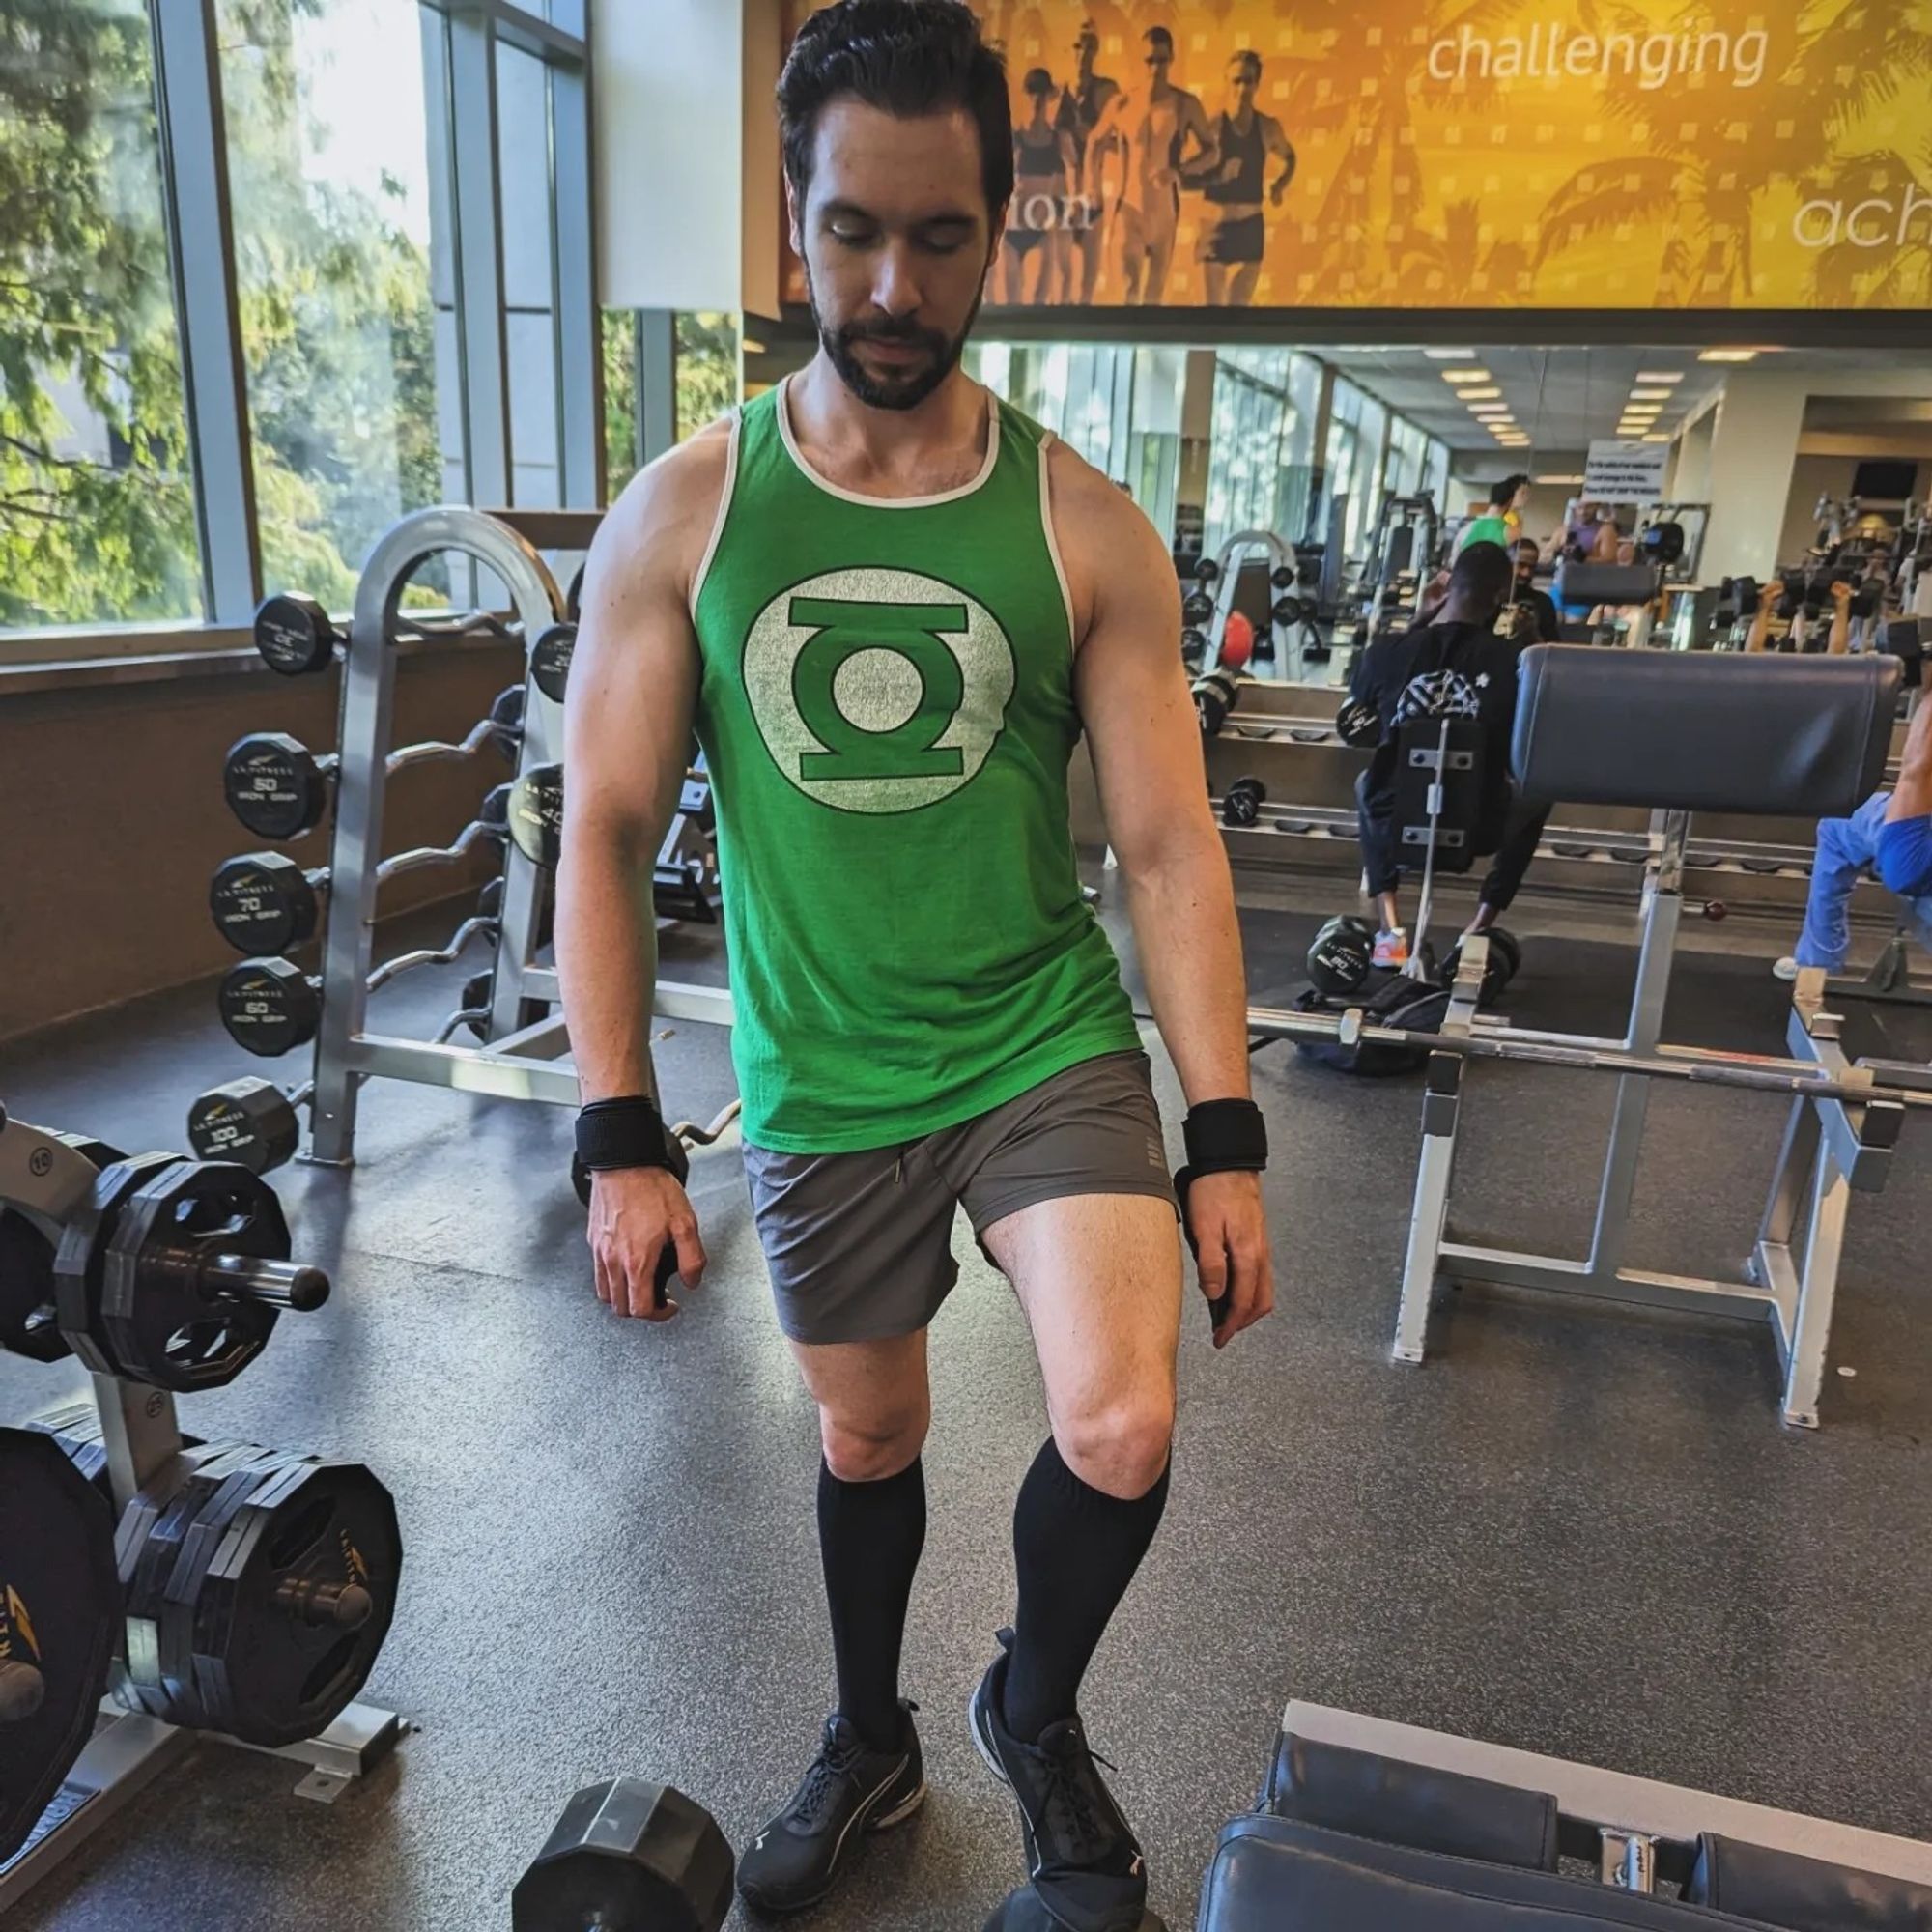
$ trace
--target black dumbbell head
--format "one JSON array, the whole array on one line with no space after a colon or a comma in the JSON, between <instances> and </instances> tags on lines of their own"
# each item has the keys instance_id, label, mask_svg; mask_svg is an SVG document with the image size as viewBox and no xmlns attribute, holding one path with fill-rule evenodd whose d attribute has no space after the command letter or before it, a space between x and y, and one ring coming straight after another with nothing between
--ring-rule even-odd
<instances>
[{"instance_id":1,"label":"black dumbbell head","mask_svg":"<svg viewBox=\"0 0 1932 1932\"><path fill-rule=\"evenodd\" d=\"M285 676L301 676L323 671L332 661L341 636L318 601L298 593L281 593L266 598L256 611L253 623L254 645L266 665Z\"/></svg>"},{"instance_id":2,"label":"black dumbbell head","mask_svg":"<svg viewBox=\"0 0 1932 1932\"><path fill-rule=\"evenodd\" d=\"M524 722L526 699L526 688L522 683L504 688L492 702L489 713L490 722L506 732L520 731Z\"/></svg>"},{"instance_id":3,"label":"black dumbbell head","mask_svg":"<svg viewBox=\"0 0 1932 1932\"><path fill-rule=\"evenodd\" d=\"M1306 955L1311 983L1325 996L1344 996L1360 988L1367 980L1373 962L1375 936L1363 920L1350 915L1328 920L1318 931Z\"/></svg>"},{"instance_id":4,"label":"black dumbbell head","mask_svg":"<svg viewBox=\"0 0 1932 1932\"><path fill-rule=\"evenodd\" d=\"M1358 748L1366 748L1379 743L1381 736L1381 723L1378 706L1366 700L1351 700L1342 706L1336 717L1336 730L1347 745Z\"/></svg>"},{"instance_id":5,"label":"black dumbbell head","mask_svg":"<svg viewBox=\"0 0 1932 1932\"><path fill-rule=\"evenodd\" d=\"M327 813L328 783L324 765L298 740L283 732L253 733L233 745L226 757L223 776L224 798L234 815L255 836L280 840L292 839L313 830Z\"/></svg>"},{"instance_id":6,"label":"black dumbbell head","mask_svg":"<svg viewBox=\"0 0 1932 1932\"><path fill-rule=\"evenodd\" d=\"M508 811L508 826L511 838L526 857L546 869L554 869L560 861L563 813L563 776L561 764L531 767L514 784Z\"/></svg>"},{"instance_id":7,"label":"black dumbbell head","mask_svg":"<svg viewBox=\"0 0 1932 1932\"><path fill-rule=\"evenodd\" d=\"M1195 582L1204 588L1210 587L1220 580L1221 572L1218 562L1211 558L1204 557L1197 562L1195 570Z\"/></svg>"},{"instance_id":8,"label":"black dumbbell head","mask_svg":"<svg viewBox=\"0 0 1932 1932\"><path fill-rule=\"evenodd\" d=\"M673 1789L626 1778L585 1788L573 1797L545 1846L513 1889L511 1932L556 1932L563 1927L635 1928L635 1932L719 1932L732 1905L735 1861L730 1845L708 1811Z\"/></svg>"},{"instance_id":9,"label":"black dumbbell head","mask_svg":"<svg viewBox=\"0 0 1932 1932\"><path fill-rule=\"evenodd\" d=\"M214 874L210 891L210 907L218 932L238 952L259 955L288 952L312 938L319 919L319 896L309 874L294 860L276 851L246 854L225 862Z\"/></svg>"},{"instance_id":10,"label":"black dumbbell head","mask_svg":"<svg viewBox=\"0 0 1932 1932\"><path fill-rule=\"evenodd\" d=\"M1224 796L1222 804L1223 822L1228 826L1245 828L1254 826L1259 822L1260 809L1267 797L1265 784L1257 778L1249 776L1236 779Z\"/></svg>"},{"instance_id":11,"label":"black dumbbell head","mask_svg":"<svg viewBox=\"0 0 1932 1932\"><path fill-rule=\"evenodd\" d=\"M217 993L221 1022L238 1044L262 1057L276 1057L312 1041L319 1025L321 1006L319 983L291 962L276 958L258 958L241 962L224 977Z\"/></svg>"},{"instance_id":12,"label":"black dumbbell head","mask_svg":"<svg viewBox=\"0 0 1932 1932\"><path fill-rule=\"evenodd\" d=\"M1270 584L1276 591L1289 591L1295 587L1297 580L1294 568L1289 565L1277 565L1270 574Z\"/></svg>"},{"instance_id":13,"label":"black dumbbell head","mask_svg":"<svg viewBox=\"0 0 1932 1932\"><path fill-rule=\"evenodd\" d=\"M542 694L556 702L564 701L578 626L572 621L551 626L540 635L531 649L529 664L530 677Z\"/></svg>"},{"instance_id":14,"label":"black dumbbell head","mask_svg":"<svg viewBox=\"0 0 1932 1932\"><path fill-rule=\"evenodd\" d=\"M1205 593L1197 591L1189 594L1183 601L1181 611L1183 625L1190 627L1197 627L1208 622L1213 614L1214 605L1212 598Z\"/></svg>"},{"instance_id":15,"label":"black dumbbell head","mask_svg":"<svg viewBox=\"0 0 1932 1932\"><path fill-rule=\"evenodd\" d=\"M234 1162L260 1176L293 1159L299 1144L299 1122L296 1106L279 1087L264 1080L244 1078L203 1094L189 1109L187 1128L190 1147L199 1160Z\"/></svg>"}]
</instances>

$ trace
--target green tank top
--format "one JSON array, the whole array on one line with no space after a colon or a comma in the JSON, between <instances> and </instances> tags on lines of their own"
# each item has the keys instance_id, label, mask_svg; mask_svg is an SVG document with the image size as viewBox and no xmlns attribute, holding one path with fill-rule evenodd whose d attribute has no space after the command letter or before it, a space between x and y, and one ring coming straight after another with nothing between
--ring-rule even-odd
<instances>
[{"instance_id":1,"label":"green tank top","mask_svg":"<svg viewBox=\"0 0 1932 1932\"><path fill-rule=\"evenodd\" d=\"M987 459L976 481L943 496L892 501L843 492L810 471L791 437L780 385L739 412L719 524L697 583L694 614L702 662L696 724L712 778L735 1012L733 1050L749 1142L781 1152L838 1152L906 1142L983 1114L1077 1062L1140 1044L1110 943L1081 895L1068 819L1067 762L1080 734L1072 683L1072 618L1046 501L1046 432L1003 403L993 403Z\"/></svg>"}]
</instances>

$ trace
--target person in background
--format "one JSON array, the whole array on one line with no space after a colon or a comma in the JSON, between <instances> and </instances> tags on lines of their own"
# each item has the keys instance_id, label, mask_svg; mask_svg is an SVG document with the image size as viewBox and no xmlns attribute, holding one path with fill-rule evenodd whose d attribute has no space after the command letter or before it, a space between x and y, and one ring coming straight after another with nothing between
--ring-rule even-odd
<instances>
[{"instance_id":1,"label":"person in background","mask_svg":"<svg viewBox=\"0 0 1932 1932\"><path fill-rule=\"evenodd\" d=\"M1834 655L1848 654L1851 624L1851 604L1855 593L1852 584L1835 581L1830 587L1834 612L1823 653ZM1781 585L1775 583L1763 587L1745 647L1747 652L1764 652L1772 649L1770 627L1778 606L1783 600ZM1789 631L1778 649L1788 649Z\"/></svg>"},{"instance_id":2,"label":"person in background","mask_svg":"<svg viewBox=\"0 0 1932 1932\"><path fill-rule=\"evenodd\" d=\"M1510 774L1510 747L1516 717L1520 646L1494 631L1511 592L1514 573L1510 554L1494 543L1475 543L1464 549L1450 572L1433 581L1418 605L1419 623L1407 633L1378 639L1358 659L1350 689L1350 700L1376 706L1382 734L1357 785L1358 824L1368 893L1378 900L1380 923L1374 953L1375 966L1398 971L1409 961L1409 938L1400 912L1401 857L1393 825L1399 756L1397 733L1414 703L1410 686L1429 691L1432 713L1480 718L1486 742L1483 775L1485 796L1472 841L1476 854L1494 854L1469 932L1487 931L1512 903L1537 849L1548 809L1525 810L1519 804Z\"/></svg>"},{"instance_id":3,"label":"person in background","mask_svg":"<svg viewBox=\"0 0 1932 1932\"><path fill-rule=\"evenodd\" d=\"M1558 612L1551 597L1535 583L1535 574L1541 562L1541 549L1533 539L1522 538L1514 545L1515 582L1513 604L1518 612L1528 612L1529 622L1517 631L1518 642L1560 642L1560 625Z\"/></svg>"},{"instance_id":4,"label":"person in background","mask_svg":"<svg viewBox=\"0 0 1932 1932\"><path fill-rule=\"evenodd\" d=\"M1281 163L1279 174L1265 187L1267 205L1279 208L1295 172L1296 156L1277 119L1259 111L1255 104L1264 71L1261 57L1249 49L1236 54L1229 67L1229 107L1215 123L1218 156L1212 168L1187 170L1187 185L1201 189L1208 204L1196 254L1204 269L1207 299L1210 306L1250 305L1255 298L1266 244L1264 198L1265 163L1270 155Z\"/></svg>"},{"instance_id":5,"label":"person in background","mask_svg":"<svg viewBox=\"0 0 1932 1932\"><path fill-rule=\"evenodd\" d=\"M1486 507L1465 525L1457 539L1458 554L1477 543L1488 543L1507 548L1522 535L1521 508L1526 500L1530 479L1526 474L1517 473L1505 477L1492 487Z\"/></svg>"},{"instance_id":6,"label":"person in background","mask_svg":"<svg viewBox=\"0 0 1932 1932\"><path fill-rule=\"evenodd\" d=\"M1036 67L1026 73L1022 88L1031 108L1030 120L1014 130L1015 186L999 258L998 301L1007 305L1047 302L1066 276L1062 257L1070 258L1072 240L1064 230L1062 217L1071 196L1077 172L1076 147L1071 135L1060 128L1052 112L1058 91L1047 69Z\"/></svg>"},{"instance_id":7,"label":"person in background","mask_svg":"<svg viewBox=\"0 0 1932 1932\"><path fill-rule=\"evenodd\" d=\"M1075 213L1063 260L1065 280L1052 298L1064 302L1093 304L1096 296L1103 256L1103 202L1091 147L1092 137L1107 105L1120 91L1120 82L1094 71L1101 40L1093 19L1083 21L1074 47L1077 63L1076 79L1062 92L1055 126L1073 140Z\"/></svg>"},{"instance_id":8,"label":"person in background","mask_svg":"<svg viewBox=\"0 0 1932 1932\"><path fill-rule=\"evenodd\" d=\"M1779 980L1794 980L1802 968L1816 967L1834 973L1842 971L1850 952L1849 907L1857 882L1869 871L1906 902L1908 921L1919 944L1932 950L1932 705L1920 705L1909 733L1895 789L1877 792L1850 817L1820 820L1805 920L1794 953L1779 959L1774 969Z\"/></svg>"}]
</instances>

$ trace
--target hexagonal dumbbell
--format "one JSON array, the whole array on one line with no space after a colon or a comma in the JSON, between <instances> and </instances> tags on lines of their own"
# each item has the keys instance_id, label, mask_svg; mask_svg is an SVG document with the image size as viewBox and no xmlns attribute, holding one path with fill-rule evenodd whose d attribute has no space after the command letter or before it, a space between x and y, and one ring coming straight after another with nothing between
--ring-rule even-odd
<instances>
[{"instance_id":1,"label":"hexagonal dumbbell","mask_svg":"<svg viewBox=\"0 0 1932 1932\"><path fill-rule=\"evenodd\" d=\"M287 732L261 732L244 737L230 749L224 764L223 792L230 810L255 836L280 841L295 838L316 828L327 814L330 781L340 767L335 754L316 755Z\"/></svg>"},{"instance_id":2,"label":"hexagonal dumbbell","mask_svg":"<svg viewBox=\"0 0 1932 1932\"><path fill-rule=\"evenodd\" d=\"M512 1932L559 1932L559 1927L635 1927L637 1932L718 1932L730 1909L736 1862L730 1845L708 1811L674 1789L626 1777L584 1788L573 1797L543 1849L513 1889Z\"/></svg>"},{"instance_id":3,"label":"hexagonal dumbbell","mask_svg":"<svg viewBox=\"0 0 1932 1932\"><path fill-rule=\"evenodd\" d=\"M210 909L219 934L238 952L252 955L287 953L313 937L319 922L322 898L327 888L329 872L327 867L304 869L285 854L266 850L227 860L215 872L210 888Z\"/></svg>"},{"instance_id":4,"label":"hexagonal dumbbell","mask_svg":"<svg viewBox=\"0 0 1932 1932\"><path fill-rule=\"evenodd\" d=\"M317 600L296 592L270 595L256 610L253 622L254 645L266 666L279 674L292 677L316 674L327 668L347 639Z\"/></svg>"},{"instance_id":5,"label":"hexagonal dumbbell","mask_svg":"<svg viewBox=\"0 0 1932 1932\"><path fill-rule=\"evenodd\" d=\"M565 698L571 663L578 631L577 623L573 620L551 626L538 636L531 649L529 660L529 677L543 695L560 704Z\"/></svg>"},{"instance_id":6,"label":"hexagonal dumbbell","mask_svg":"<svg viewBox=\"0 0 1932 1932\"><path fill-rule=\"evenodd\" d=\"M259 1176L289 1162L298 1151L301 1135L298 1109L310 1095L313 1088L305 1086L291 1094L270 1082L249 1077L222 1085L198 1096L187 1116L188 1140L195 1156L201 1160L233 1162Z\"/></svg>"},{"instance_id":7,"label":"hexagonal dumbbell","mask_svg":"<svg viewBox=\"0 0 1932 1932\"><path fill-rule=\"evenodd\" d=\"M278 1057L312 1041L320 1023L322 980L284 959L259 956L239 962L221 980L217 998L222 1024L236 1043L260 1057Z\"/></svg>"}]
</instances>

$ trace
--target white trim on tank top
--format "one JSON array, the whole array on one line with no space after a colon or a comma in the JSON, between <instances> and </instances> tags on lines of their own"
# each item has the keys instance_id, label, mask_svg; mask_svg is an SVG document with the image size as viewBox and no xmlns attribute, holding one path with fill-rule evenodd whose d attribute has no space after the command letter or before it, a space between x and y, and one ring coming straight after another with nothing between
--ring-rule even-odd
<instances>
[{"instance_id":1,"label":"white trim on tank top","mask_svg":"<svg viewBox=\"0 0 1932 1932\"><path fill-rule=\"evenodd\" d=\"M723 536L734 495L739 453L743 408L733 412L728 439L726 469L718 510L706 548L694 579L689 602L691 613L695 622L700 596Z\"/></svg>"},{"instance_id":2,"label":"white trim on tank top","mask_svg":"<svg viewBox=\"0 0 1932 1932\"><path fill-rule=\"evenodd\" d=\"M790 421L788 393L791 377L788 373L779 384L776 412L783 447L804 477L821 491L840 500L869 508L895 510L933 507L960 500L980 491L992 475L1000 449L1000 428L995 396L987 389L987 450L981 469L971 481L951 491L913 497L882 497L847 490L827 479L809 463L796 442Z\"/></svg>"},{"instance_id":3,"label":"white trim on tank top","mask_svg":"<svg viewBox=\"0 0 1932 1932\"><path fill-rule=\"evenodd\" d=\"M1051 450L1059 440L1051 431L1041 436L1038 454L1041 516L1046 544L1061 592L1067 622L1069 654L1075 649L1077 642L1072 598L1054 525L1049 472Z\"/></svg>"}]
</instances>

